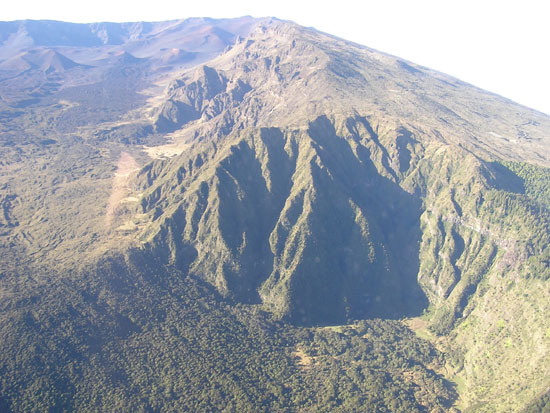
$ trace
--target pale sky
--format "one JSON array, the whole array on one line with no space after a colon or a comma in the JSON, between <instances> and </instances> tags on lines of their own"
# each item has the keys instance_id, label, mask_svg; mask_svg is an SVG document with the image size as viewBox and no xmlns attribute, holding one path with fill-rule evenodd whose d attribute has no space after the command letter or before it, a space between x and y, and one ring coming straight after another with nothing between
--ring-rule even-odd
<instances>
[{"instance_id":1,"label":"pale sky","mask_svg":"<svg viewBox=\"0 0 550 413\"><path fill-rule=\"evenodd\" d=\"M144 2L137 0L98 0L83 2L71 0L20 0L1 5L0 20L33 19L50 19L77 22L115 21L154 21L196 17L236 17L247 15L258 17L272 16L293 21L392 54L445 73L543 112L550 114L550 3L546 0L462 0L458 1L436 0L382 0L368 1L334 0L329 2L302 0L278 0L266 2L259 0L228 0L184 1L152 0Z\"/></svg>"}]
</instances>

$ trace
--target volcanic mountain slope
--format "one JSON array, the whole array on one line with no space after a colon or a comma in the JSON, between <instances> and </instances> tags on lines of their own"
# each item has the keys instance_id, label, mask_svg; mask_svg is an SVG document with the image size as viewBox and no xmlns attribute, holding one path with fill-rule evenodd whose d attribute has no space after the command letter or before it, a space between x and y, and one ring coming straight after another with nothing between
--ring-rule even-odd
<instances>
[{"instance_id":1,"label":"volcanic mountain slope","mask_svg":"<svg viewBox=\"0 0 550 413\"><path fill-rule=\"evenodd\" d=\"M548 354L543 316L546 305L548 269L548 167L548 118L457 81L396 59L282 23L255 35L168 88L167 99L158 109L154 125L160 130L178 130L189 146L179 158L153 163L140 173L137 181L143 197L138 211L156 217L157 224L146 226L141 240L170 252L174 265L215 285L220 292L242 301L261 301L265 307L298 323L340 322L352 318L418 315L427 297L432 307L432 329L440 334L450 333L463 348L466 364L463 371L471 385L466 394L490 403L504 396L509 404L536 395L535 384L522 393L498 394L514 380L498 368L514 360L529 364L518 376L544 378L540 364ZM523 294L532 288L537 292L536 307ZM542 169L522 164L516 161L536 162ZM482 364L484 373L468 372ZM525 328L537 326L538 334Z\"/></svg>"},{"instance_id":2,"label":"volcanic mountain slope","mask_svg":"<svg viewBox=\"0 0 550 413\"><path fill-rule=\"evenodd\" d=\"M76 90L77 95L96 93L99 87L111 90L111 98L124 92L124 84L132 80L132 92L146 88L164 72L172 72L213 58L234 42L237 37L246 35L258 21L249 17L237 19L214 20L210 19L192 19L153 23L142 22L118 24L111 23L75 24L53 21L32 21L0 22L2 36L0 50L0 80L2 84L1 99L10 106L25 106L38 100L28 98L50 95L62 89L77 86L87 86L93 90ZM87 70L81 70L84 64ZM39 90L40 96L35 96ZM126 100L133 98L126 96Z\"/></svg>"},{"instance_id":3,"label":"volcanic mountain slope","mask_svg":"<svg viewBox=\"0 0 550 413\"><path fill-rule=\"evenodd\" d=\"M155 410L165 408L291 409L354 410L360 406L393 411L460 408L487 411L519 410L544 403L548 385L549 322L543 317L549 306L550 117L431 70L288 22L245 18L237 20L195 20L147 24L60 26L59 36L35 36L52 22L5 23L0 67L45 46L78 64L58 72L25 73L36 92L14 86L21 73L0 83L5 109L2 124L2 263L2 329L4 340L2 403L15 410L50 407L111 409L123 405ZM19 364L12 357L24 341L30 349ZM243 363L256 345L262 355ZM178 369L193 380L182 386ZM215 343L210 350L200 337L210 337ZM331 330L320 326L350 324Z\"/></svg>"}]
</instances>

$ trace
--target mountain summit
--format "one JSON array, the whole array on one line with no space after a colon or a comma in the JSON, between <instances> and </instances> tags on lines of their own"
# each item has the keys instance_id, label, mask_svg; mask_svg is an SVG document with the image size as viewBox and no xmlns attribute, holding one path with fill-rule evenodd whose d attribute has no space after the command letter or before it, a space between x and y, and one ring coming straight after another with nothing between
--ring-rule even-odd
<instances>
[{"instance_id":1,"label":"mountain summit","mask_svg":"<svg viewBox=\"0 0 550 413\"><path fill-rule=\"evenodd\" d=\"M0 367L6 373L0 405L12 410L141 408L146 410L181 409L354 410L367 406L373 410L439 411L466 408L484 411L529 409L544 405L547 396L548 308L550 193L550 117L427 68L284 20L243 18L237 19L194 19L166 22L80 25L57 22L12 22L0 24L0 168L0 231L3 358ZM24 342L28 349L20 362L12 361Z\"/></svg>"}]
</instances>

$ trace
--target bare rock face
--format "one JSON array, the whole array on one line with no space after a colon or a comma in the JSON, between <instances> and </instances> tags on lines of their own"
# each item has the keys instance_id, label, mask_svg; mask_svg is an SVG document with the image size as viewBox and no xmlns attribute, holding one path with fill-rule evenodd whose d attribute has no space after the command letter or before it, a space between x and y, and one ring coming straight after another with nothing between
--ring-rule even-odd
<instances>
[{"instance_id":1,"label":"bare rock face","mask_svg":"<svg viewBox=\"0 0 550 413\"><path fill-rule=\"evenodd\" d=\"M226 109L239 104L251 87L239 80L235 84L231 83L214 69L204 65L198 71L195 75L197 79L186 83L180 80L175 80L168 89L169 99L159 107L155 120L156 130L161 133L172 132L181 128L190 122L199 119L209 120L220 114Z\"/></svg>"}]
</instances>

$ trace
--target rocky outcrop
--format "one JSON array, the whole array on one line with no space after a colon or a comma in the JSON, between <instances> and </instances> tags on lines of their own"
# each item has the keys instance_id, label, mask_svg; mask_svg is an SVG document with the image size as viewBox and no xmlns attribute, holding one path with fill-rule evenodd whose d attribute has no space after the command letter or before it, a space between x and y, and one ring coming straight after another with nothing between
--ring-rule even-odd
<instances>
[{"instance_id":1,"label":"rocky outcrop","mask_svg":"<svg viewBox=\"0 0 550 413\"><path fill-rule=\"evenodd\" d=\"M220 114L227 108L236 106L243 98L246 93L251 90L250 86L240 80L231 83L222 74L207 66L202 66L198 71L196 80L191 81L187 79L173 81L168 90L168 99L157 110L154 123L157 131L163 133L172 132L195 120L200 119L208 120Z\"/></svg>"}]
</instances>

